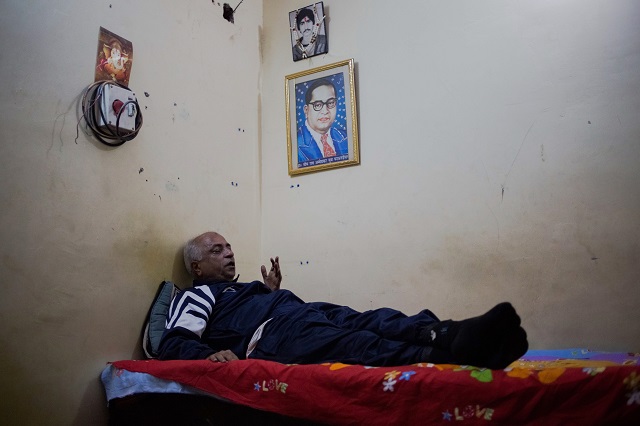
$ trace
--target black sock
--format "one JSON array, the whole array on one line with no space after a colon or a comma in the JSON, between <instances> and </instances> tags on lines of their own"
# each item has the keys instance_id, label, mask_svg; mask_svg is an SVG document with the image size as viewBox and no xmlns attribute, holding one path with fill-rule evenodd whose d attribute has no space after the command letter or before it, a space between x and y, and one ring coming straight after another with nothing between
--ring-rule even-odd
<instances>
[{"instance_id":1,"label":"black sock","mask_svg":"<svg viewBox=\"0 0 640 426\"><path fill-rule=\"evenodd\" d=\"M419 331L418 342L425 345L444 350L449 351L452 343L458 332L460 325L460 321L447 320L438 322L425 327Z\"/></svg>"},{"instance_id":2,"label":"black sock","mask_svg":"<svg viewBox=\"0 0 640 426\"><path fill-rule=\"evenodd\" d=\"M456 362L466 364L494 369L500 369L504 368L524 354L528 347L526 333L520 325L520 318L511 304L505 302L497 305L483 315L465 320L459 322L459 327L455 336L451 342L450 350Z\"/></svg>"},{"instance_id":3,"label":"black sock","mask_svg":"<svg viewBox=\"0 0 640 426\"><path fill-rule=\"evenodd\" d=\"M511 304L505 302L499 304L484 314L480 316L459 321L447 320L432 324L419 330L417 339L420 344L433 348L432 355L434 363L447 362L494 369L503 369L524 354L528 348L526 332L520 325L520 318Z\"/></svg>"},{"instance_id":4,"label":"black sock","mask_svg":"<svg viewBox=\"0 0 640 426\"><path fill-rule=\"evenodd\" d=\"M431 347L426 349L430 351L425 361L430 363L437 364L455 364L455 360L453 356L450 351L445 350L435 347Z\"/></svg>"}]
</instances>

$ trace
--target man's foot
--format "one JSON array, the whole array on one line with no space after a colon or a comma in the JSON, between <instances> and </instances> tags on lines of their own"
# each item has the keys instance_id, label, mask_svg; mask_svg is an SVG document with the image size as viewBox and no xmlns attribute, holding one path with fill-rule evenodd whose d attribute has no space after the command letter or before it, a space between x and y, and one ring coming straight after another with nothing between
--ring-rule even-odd
<instances>
[{"instance_id":1,"label":"man's foot","mask_svg":"<svg viewBox=\"0 0 640 426\"><path fill-rule=\"evenodd\" d=\"M419 338L429 345L444 350L449 350L456 363L494 369L503 369L523 355L528 348L526 332L520 325L520 318L511 304L506 302L499 304L484 314L480 316L459 321L444 321L431 326L421 331Z\"/></svg>"}]
</instances>

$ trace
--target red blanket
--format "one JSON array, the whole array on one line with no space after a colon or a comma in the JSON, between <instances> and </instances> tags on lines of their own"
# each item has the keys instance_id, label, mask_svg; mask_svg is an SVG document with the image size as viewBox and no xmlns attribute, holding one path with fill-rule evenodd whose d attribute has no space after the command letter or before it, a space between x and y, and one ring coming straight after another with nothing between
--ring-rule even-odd
<instances>
[{"instance_id":1,"label":"red blanket","mask_svg":"<svg viewBox=\"0 0 640 426\"><path fill-rule=\"evenodd\" d=\"M112 364L117 369L147 373L159 378L179 382L232 402L286 415L331 424L404 425L457 424L520 424L551 425L640 424L640 365L623 366L601 361L557 361L515 362L509 369L497 371L454 365L419 364L408 366L371 368L357 365L332 364L310 365L287 365L261 360L246 360L227 363L215 363L208 361L119 361Z\"/></svg>"}]
</instances>

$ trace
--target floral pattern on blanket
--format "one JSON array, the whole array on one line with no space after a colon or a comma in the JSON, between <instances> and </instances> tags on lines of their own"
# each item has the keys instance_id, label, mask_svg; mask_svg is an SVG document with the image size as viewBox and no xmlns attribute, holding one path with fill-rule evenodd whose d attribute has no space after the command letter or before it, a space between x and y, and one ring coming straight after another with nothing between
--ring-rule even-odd
<instances>
[{"instance_id":1,"label":"floral pattern on blanket","mask_svg":"<svg viewBox=\"0 0 640 426\"><path fill-rule=\"evenodd\" d=\"M624 384L628 391L627 395L629 398L627 404L628 405L636 404L634 405L640 405L640 376L634 371L624 380Z\"/></svg>"}]
</instances>

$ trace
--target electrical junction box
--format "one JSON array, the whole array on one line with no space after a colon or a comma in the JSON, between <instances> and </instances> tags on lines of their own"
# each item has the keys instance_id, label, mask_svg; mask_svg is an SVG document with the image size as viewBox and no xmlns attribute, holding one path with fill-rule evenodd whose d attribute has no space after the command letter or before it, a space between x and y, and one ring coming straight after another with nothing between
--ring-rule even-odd
<instances>
[{"instance_id":1,"label":"electrical junction box","mask_svg":"<svg viewBox=\"0 0 640 426\"><path fill-rule=\"evenodd\" d=\"M125 88L112 84L106 84L103 89L102 96L100 100L100 108L96 108L96 120L101 128L109 127L114 133L118 127L120 132L128 133L135 130L136 124L137 108L136 97L133 92ZM119 122L117 116L120 115Z\"/></svg>"}]
</instances>

